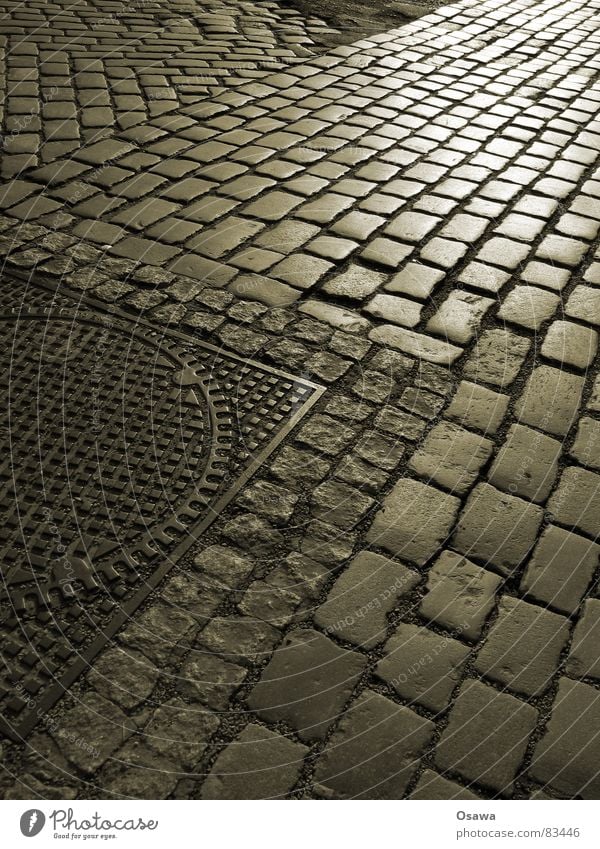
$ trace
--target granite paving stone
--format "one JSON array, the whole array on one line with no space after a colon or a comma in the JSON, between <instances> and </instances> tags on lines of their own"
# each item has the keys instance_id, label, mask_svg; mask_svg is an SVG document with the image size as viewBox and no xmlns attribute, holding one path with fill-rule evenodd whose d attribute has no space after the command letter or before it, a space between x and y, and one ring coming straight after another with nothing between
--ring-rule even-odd
<instances>
[{"instance_id":1,"label":"granite paving stone","mask_svg":"<svg viewBox=\"0 0 600 849\"><path fill-rule=\"evenodd\" d=\"M402 697L411 703L416 702L435 713L442 711L448 705L453 691L461 679L461 672L469 653L469 649L458 641L446 636L442 636L421 626L401 623L384 646L384 656L377 664L376 673Z\"/></svg>"},{"instance_id":2,"label":"granite paving stone","mask_svg":"<svg viewBox=\"0 0 600 849\"><path fill-rule=\"evenodd\" d=\"M478 384L468 381L461 381L446 412L447 417L456 421L465 427L482 431L485 434L493 435L498 429L506 414L510 399L508 395L496 392Z\"/></svg>"},{"instance_id":3,"label":"granite paving stone","mask_svg":"<svg viewBox=\"0 0 600 849\"><path fill-rule=\"evenodd\" d=\"M332 634L364 648L371 648L386 639L387 615L398 603L398 599L414 588L418 582L418 576L401 563L389 559L373 552L363 551L352 560L348 567L333 585L325 601L315 612L315 623L328 634Z\"/></svg>"},{"instance_id":4,"label":"granite paving stone","mask_svg":"<svg viewBox=\"0 0 600 849\"><path fill-rule=\"evenodd\" d=\"M578 285L573 290L567 301L565 309L567 316L595 326L600 326L600 290L588 286Z\"/></svg>"},{"instance_id":5,"label":"granite paving stone","mask_svg":"<svg viewBox=\"0 0 600 849\"><path fill-rule=\"evenodd\" d=\"M384 498L382 509L377 513L367 537L368 541L384 548L395 556L403 558L420 565L424 564L445 542L454 523L460 504L458 499L426 484L406 478L397 483L390 494Z\"/></svg>"},{"instance_id":6,"label":"granite paving stone","mask_svg":"<svg viewBox=\"0 0 600 849\"><path fill-rule=\"evenodd\" d=\"M333 790L338 799L395 799L402 796L418 766L420 758L428 745L434 728L433 723L404 706L395 703L381 695L367 690L350 706L317 762L314 779Z\"/></svg>"},{"instance_id":7,"label":"granite paving stone","mask_svg":"<svg viewBox=\"0 0 600 849\"><path fill-rule=\"evenodd\" d=\"M410 461L410 467L415 473L429 482L434 482L456 494L465 494L476 481L480 471L491 455L494 444L489 440L450 422L443 422L433 427Z\"/></svg>"},{"instance_id":8,"label":"granite paving stone","mask_svg":"<svg viewBox=\"0 0 600 849\"><path fill-rule=\"evenodd\" d=\"M303 760L308 751L306 747L284 736L251 722L239 736L219 754L202 788L201 798L218 800L233 799L270 799L285 798L297 781L302 767ZM249 774L253 778L249 782Z\"/></svg>"},{"instance_id":9,"label":"granite paving stone","mask_svg":"<svg viewBox=\"0 0 600 849\"><path fill-rule=\"evenodd\" d=\"M583 388L583 378L554 367L541 365L536 367L529 378L521 395L515 406L515 411L520 422L525 423L551 434L563 436L568 432L575 418L581 399Z\"/></svg>"},{"instance_id":10,"label":"granite paving stone","mask_svg":"<svg viewBox=\"0 0 600 849\"><path fill-rule=\"evenodd\" d=\"M360 655L340 648L328 638L313 629L294 630L287 636L270 661L248 699L249 706L262 717L271 721L285 720L295 729L302 740L309 741L323 739L332 723L338 718L353 690L364 668L365 662Z\"/></svg>"},{"instance_id":11,"label":"granite paving stone","mask_svg":"<svg viewBox=\"0 0 600 849\"><path fill-rule=\"evenodd\" d=\"M486 312L494 305L494 300L466 292L451 292L427 324L426 330L458 344L465 344L471 340L476 333Z\"/></svg>"},{"instance_id":12,"label":"granite paving stone","mask_svg":"<svg viewBox=\"0 0 600 849\"><path fill-rule=\"evenodd\" d=\"M511 796L514 779L517 774L531 734L536 724L537 712L533 707L508 694L500 693L479 681L469 680L462 685L458 698L450 714L450 720L436 749L436 765L443 770L455 771L468 781L474 781L490 787L500 795Z\"/></svg>"},{"instance_id":13,"label":"granite paving stone","mask_svg":"<svg viewBox=\"0 0 600 849\"><path fill-rule=\"evenodd\" d=\"M479 483L472 492L458 521L453 540L453 546L466 556L482 561L505 576L510 575L518 568L534 544L543 518L543 512L540 508L521 499L501 492L487 483Z\"/></svg>"},{"instance_id":14,"label":"granite paving stone","mask_svg":"<svg viewBox=\"0 0 600 849\"><path fill-rule=\"evenodd\" d=\"M569 466L561 474L557 488L548 502L548 509L560 524L579 529L592 536L595 532L595 520L596 512L600 507L600 476L590 471L574 466Z\"/></svg>"},{"instance_id":15,"label":"granite paving stone","mask_svg":"<svg viewBox=\"0 0 600 849\"><path fill-rule=\"evenodd\" d=\"M583 606L582 615L575 629L572 640L566 670L571 677L583 677L598 680L600 676L600 655L598 649L598 630L600 626L600 601L596 599L588 599Z\"/></svg>"},{"instance_id":16,"label":"granite paving stone","mask_svg":"<svg viewBox=\"0 0 600 849\"><path fill-rule=\"evenodd\" d=\"M428 621L433 622L451 631L455 631L470 640L478 640L486 621L495 606L496 592L501 584L501 579L493 573L477 566L469 560L450 550L442 552L428 573L426 591L420 605L420 614Z\"/></svg>"},{"instance_id":17,"label":"granite paving stone","mask_svg":"<svg viewBox=\"0 0 600 849\"><path fill-rule=\"evenodd\" d=\"M219 727L219 719L215 714L200 706L191 707L177 697L167 701L155 711L150 721L144 728L147 744L160 754L189 769L195 765L206 748L210 739Z\"/></svg>"},{"instance_id":18,"label":"granite paving stone","mask_svg":"<svg viewBox=\"0 0 600 849\"><path fill-rule=\"evenodd\" d=\"M419 263L409 262L403 269L392 277L385 285L386 291L406 294L421 300L427 299L437 285L444 277L444 271Z\"/></svg>"},{"instance_id":19,"label":"granite paving stone","mask_svg":"<svg viewBox=\"0 0 600 849\"><path fill-rule=\"evenodd\" d=\"M550 720L544 735L536 747L530 773L537 780L552 787L569 798L578 796L585 799L594 799L598 793L597 755L598 737L589 735L589 728L596 727L600 702L597 690L589 685L561 677Z\"/></svg>"},{"instance_id":20,"label":"granite paving stone","mask_svg":"<svg viewBox=\"0 0 600 849\"><path fill-rule=\"evenodd\" d=\"M365 305L364 310L371 315L384 321L407 327L413 327L417 325L419 321L421 312L421 305L411 300L394 295L382 294L377 294Z\"/></svg>"},{"instance_id":21,"label":"granite paving stone","mask_svg":"<svg viewBox=\"0 0 600 849\"><path fill-rule=\"evenodd\" d=\"M383 273L375 271L357 264L351 263L345 271L330 278L322 287L322 291L331 295L337 295L356 300L361 300L367 297L384 284L386 277Z\"/></svg>"},{"instance_id":22,"label":"granite paving stone","mask_svg":"<svg viewBox=\"0 0 600 849\"><path fill-rule=\"evenodd\" d=\"M569 453L582 465L596 469L600 468L600 453L598 449L598 441L600 438L600 423L596 420L585 416L580 419L574 443Z\"/></svg>"},{"instance_id":23,"label":"granite paving stone","mask_svg":"<svg viewBox=\"0 0 600 849\"><path fill-rule=\"evenodd\" d=\"M596 355L598 346L598 334L590 328L585 328L573 322L558 320L551 324L542 343L541 352L544 357L581 370L585 370L590 366Z\"/></svg>"},{"instance_id":24,"label":"granite paving stone","mask_svg":"<svg viewBox=\"0 0 600 849\"><path fill-rule=\"evenodd\" d=\"M434 339L426 335L392 325L382 325L373 329L369 334L369 338L374 342L390 346L419 359L430 362L450 365L460 357L463 352L462 348L440 340Z\"/></svg>"},{"instance_id":25,"label":"granite paving stone","mask_svg":"<svg viewBox=\"0 0 600 849\"><path fill-rule=\"evenodd\" d=\"M563 448L559 441L537 431L519 424L512 424L504 441L490 469L488 476L490 483L504 491L538 503L545 502L552 489L558 474L558 462Z\"/></svg>"},{"instance_id":26,"label":"granite paving stone","mask_svg":"<svg viewBox=\"0 0 600 849\"><path fill-rule=\"evenodd\" d=\"M498 615L477 656L475 663L477 671L516 692L531 696L539 695L547 688L558 666L561 653L569 637L568 620L564 617L505 594L498 604Z\"/></svg>"},{"instance_id":27,"label":"granite paving stone","mask_svg":"<svg viewBox=\"0 0 600 849\"><path fill-rule=\"evenodd\" d=\"M116 307L165 331L185 331L238 366L228 378L215 369L213 381L239 383L237 410L257 428L268 411L282 416L283 438L267 460L257 446L254 473L200 540L180 532L194 546L78 680L24 744L4 737L0 793L5 798L120 798L393 799L592 798L597 795L598 651L599 386L596 336L600 325L598 0L463 0L389 6L368 22L275 2L153 0L129 4L0 2L0 76L3 80L0 246L9 303L27 275L26 308L41 276L60 288ZM279 411L275 385L258 399L248 375L263 362L299 396L306 380L319 385L314 407L300 422L295 403ZM32 653L18 667L28 694L43 699L37 678L24 671ZM11 693L9 711L21 709L23 700Z\"/></svg>"},{"instance_id":28,"label":"granite paving stone","mask_svg":"<svg viewBox=\"0 0 600 849\"><path fill-rule=\"evenodd\" d=\"M550 524L544 531L531 555L521 581L521 591L535 599L565 613L576 613L582 599L588 590L600 556L600 546L575 533L569 532L557 526Z\"/></svg>"},{"instance_id":29,"label":"granite paving stone","mask_svg":"<svg viewBox=\"0 0 600 849\"><path fill-rule=\"evenodd\" d=\"M424 770L415 788L409 798L415 800L446 800L450 799L465 800L475 800L479 797L461 785L442 776L431 770Z\"/></svg>"}]
</instances>

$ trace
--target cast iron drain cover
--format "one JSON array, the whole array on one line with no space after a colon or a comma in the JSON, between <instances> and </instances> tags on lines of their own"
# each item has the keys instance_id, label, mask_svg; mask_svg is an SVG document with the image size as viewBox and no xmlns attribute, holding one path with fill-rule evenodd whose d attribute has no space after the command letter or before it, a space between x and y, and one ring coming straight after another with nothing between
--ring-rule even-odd
<instances>
[{"instance_id":1,"label":"cast iron drain cover","mask_svg":"<svg viewBox=\"0 0 600 849\"><path fill-rule=\"evenodd\" d=\"M2 453L0 457L0 654L0 713L3 731L16 739L25 736L133 613L323 392L321 387L189 337L140 322L88 300L75 299L45 287L14 280L0 293L0 318L2 322Z\"/></svg>"}]
</instances>

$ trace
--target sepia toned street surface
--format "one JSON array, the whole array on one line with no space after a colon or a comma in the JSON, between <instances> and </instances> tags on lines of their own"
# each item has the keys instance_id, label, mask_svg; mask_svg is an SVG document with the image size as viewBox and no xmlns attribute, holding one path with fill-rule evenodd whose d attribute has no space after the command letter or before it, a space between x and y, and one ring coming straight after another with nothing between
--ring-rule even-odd
<instances>
[{"instance_id":1,"label":"sepia toned street surface","mask_svg":"<svg viewBox=\"0 0 600 849\"><path fill-rule=\"evenodd\" d=\"M600 799L600 545L600 381L597 377L600 315L600 0L462 0L415 18L414 3L396 29L365 35L279 3L199 0L1 2L0 33L5 68L0 199L3 420L0 639L1 788L4 798L349 799Z\"/></svg>"}]
</instances>

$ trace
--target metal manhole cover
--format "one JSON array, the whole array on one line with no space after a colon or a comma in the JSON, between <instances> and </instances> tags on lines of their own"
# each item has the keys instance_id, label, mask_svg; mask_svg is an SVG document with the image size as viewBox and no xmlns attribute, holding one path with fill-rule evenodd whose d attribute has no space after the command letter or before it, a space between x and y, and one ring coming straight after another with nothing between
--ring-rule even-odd
<instances>
[{"instance_id":1,"label":"metal manhole cover","mask_svg":"<svg viewBox=\"0 0 600 849\"><path fill-rule=\"evenodd\" d=\"M323 392L319 386L180 334L168 332L88 301L76 301L44 287L14 281L0 296L0 316L4 338L0 355L2 382L2 453L0 457L0 656L0 715L4 732L22 739L124 623Z\"/></svg>"}]
</instances>

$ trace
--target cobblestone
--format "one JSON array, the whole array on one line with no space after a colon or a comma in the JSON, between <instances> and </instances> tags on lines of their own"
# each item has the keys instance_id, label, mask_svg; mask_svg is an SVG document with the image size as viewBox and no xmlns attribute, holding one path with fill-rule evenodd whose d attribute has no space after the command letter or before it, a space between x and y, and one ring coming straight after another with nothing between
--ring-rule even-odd
<instances>
[{"instance_id":1,"label":"cobblestone","mask_svg":"<svg viewBox=\"0 0 600 849\"><path fill-rule=\"evenodd\" d=\"M402 796L418 765L420 756L429 742L434 726L430 721L376 693L365 691L347 711L317 763L314 779L333 790L338 798L361 798L394 799ZM368 760L364 760L364 750L369 752Z\"/></svg>"},{"instance_id":2,"label":"cobblestone","mask_svg":"<svg viewBox=\"0 0 600 849\"><path fill-rule=\"evenodd\" d=\"M315 622L327 632L366 648L371 648L385 639L388 613L396 607L399 597L413 589L418 581L417 576L400 563L393 561L371 552L365 551L356 556L333 586L325 602L315 611Z\"/></svg>"},{"instance_id":3,"label":"cobblestone","mask_svg":"<svg viewBox=\"0 0 600 849\"><path fill-rule=\"evenodd\" d=\"M274 655L248 699L250 707L265 719L286 721L296 729L302 740L324 739L329 727L338 716L349 697L364 667L364 661L359 655L339 648L328 638L313 630L296 630L291 633ZM291 676L295 683L293 701L289 699L288 680Z\"/></svg>"},{"instance_id":4,"label":"cobblestone","mask_svg":"<svg viewBox=\"0 0 600 849\"><path fill-rule=\"evenodd\" d=\"M446 800L450 799L467 800L475 800L479 797L460 785L441 776L431 770L424 770L414 791L411 793L410 798L416 800Z\"/></svg>"},{"instance_id":5,"label":"cobblestone","mask_svg":"<svg viewBox=\"0 0 600 849\"><path fill-rule=\"evenodd\" d=\"M111 702L90 694L84 698L74 707L65 713L52 735L64 756L87 775L93 774L99 767L103 765L122 743L134 730L134 724L120 709Z\"/></svg>"},{"instance_id":6,"label":"cobblestone","mask_svg":"<svg viewBox=\"0 0 600 849\"><path fill-rule=\"evenodd\" d=\"M481 468L491 455L493 444L486 439L451 423L443 422L430 431L422 446L413 456L409 466L421 477L434 482L454 493L461 494L467 492L477 479Z\"/></svg>"},{"instance_id":7,"label":"cobblestone","mask_svg":"<svg viewBox=\"0 0 600 849\"><path fill-rule=\"evenodd\" d=\"M458 631L468 639L477 640L480 636L485 623L495 604L495 594L501 583L501 579L496 575L479 567L452 551L443 551L428 573L426 588L427 592L420 605L420 613L428 621L434 622L450 630Z\"/></svg>"},{"instance_id":8,"label":"cobblestone","mask_svg":"<svg viewBox=\"0 0 600 849\"><path fill-rule=\"evenodd\" d=\"M391 686L403 698L411 702L417 702L435 713L442 711L449 703L452 693L461 677L461 670L469 653L469 649L457 641L448 637L443 637L420 626L405 624L400 624L384 647L385 654L376 667L377 674Z\"/></svg>"},{"instance_id":9,"label":"cobblestone","mask_svg":"<svg viewBox=\"0 0 600 849\"><path fill-rule=\"evenodd\" d=\"M509 396L504 394L495 392L477 384L462 380L446 412L447 417L457 421L464 426L482 431L483 433L492 435L496 433L507 411L509 402Z\"/></svg>"},{"instance_id":10,"label":"cobblestone","mask_svg":"<svg viewBox=\"0 0 600 849\"><path fill-rule=\"evenodd\" d=\"M520 589L538 600L566 613L575 613L584 595L587 591L596 568L600 549L598 545L580 536L553 525L549 525L536 545L523 576Z\"/></svg>"},{"instance_id":11,"label":"cobblestone","mask_svg":"<svg viewBox=\"0 0 600 849\"><path fill-rule=\"evenodd\" d=\"M559 441L519 424L515 424L510 427L506 440L497 455L488 475L490 483L502 490L538 503L545 502L553 486L558 474L558 461L561 454L562 447Z\"/></svg>"},{"instance_id":12,"label":"cobblestone","mask_svg":"<svg viewBox=\"0 0 600 849\"><path fill-rule=\"evenodd\" d=\"M600 705L598 691L585 684L562 678L545 735L536 747L531 772L535 779L554 788L568 797L580 796L585 799L593 799L598 795L597 754L597 738L590 740L589 729L597 725L597 716Z\"/></svg>"},{"instance_id":13,"label":"cobblestone","mask_svg":"<svg viewBox=\"0 0 600 849\"><path fill-rule=\"evenodd\" d=\"M229 744L219 755L202 788L201 799L265 799L282 798L292 789L299 776L303 760L308 751L306 747L270 730L255 724L249 724L235 741ZM254 777L249 786L247 775L250 771Z\"/></svg>"},{"instance_id":14,"label":"cobblestone","mask_svg":"<svg viewBox=\"0 0 600 849\"><path fill-rule=\"evenodd\" d=\"M458 499L431 486L406 478L397 483L390 494L384 498L382 509L377 513L367 537L368 541L375 545L381 546L393 554L420 565L424 564L444 543L455 520L460 504Z\"/></svg>"},{"instance_id":15,"label":"cobblestone","mask_svg":"<svg viewBox=\"0 0 600 849\"><path fill-rule=\"evenodd\" d=\"M550 366L540 365L532 373L519 400L515 406L515 410L520 421L552 434L563 436L568 432L576 416L581 400L584 382L582 378Z\"/></svg>"},{"instance_id":16,"label":"cobblestone","mask_svg":"<svg viewBox=\"0 0 600 849\"><path fill-rule=\"evenodd\" d=\"M560 321L555 321L549 328L541 347L541 352L544 357L581 370L587 369L591 364L596 354L598 345L598 337L596 332L588 328L584 328L572 322Z\"/></svg>"},{"instance_id":17,"label":"cobblestone","mask_svg":"<svg viewBox=\"0 0 600 849\"><path fill-rule=\"evenodd\" d=\"M464 370L464 375L475 382L481 382L488 383L496 387L504 388L508 387L513 383L519 372L531 345L529 339L517 335L506 330L496 329L486 330L477 340L475 348Z\"/></svg>"},{"instance_id":18,"label":"cobblestone","mask_svg":"<svg viewBox=\"0 0 600 849\"><path fill-rule=\"evenodd\" d=\"M480 673L519 693L529 696L539 695L547 688L558 666L560 655L569 637L568 619L509 596L505 596L499 602L498 615L477 657L476 668Z\"/></svg>"},{"instance_id":19,"label":"cobblestone","mask_svg":"<svg viewBox=\"0 0 600 849\"><path fill-rule=\"evenodd\" d=\"M512 496L506 495L486 483L481 483L473 490L459 519L453 541L457 550L469 557L482 560L497 568L504 575L510 575L517 569L533 546L543 518L542 509Z\"/></svg>"},{"instance_id":20,"label":"cobblestone","mask_svg":"<svg viewBox=\"0 0 600 849\"><path fill-rule=\"evenodd\" d=\"M597 699L598 434L597 331L600 322L598 132L598 0L459 0L398 29L358 41L279 3L154 0L130 10L59 2L20 9L4 2L0 32L6 74L0 224L0 250L5 269L47 278L165 327L189 329L199 338L326 386L312 414L291 432L261 475L245 483L229 510L142 612L134 616L54 714L58 724L21 744L6 741L9 770L0 776L5 798L85 798L91 793L130 798L395 798L585 797L597 796Z\"/></svg>"},{"instance_id":21,"label":"cobblestone","mask_svg":"<svg viewBox=\"0 0 600 849\"><path fill-rule=\"evenodd\" d=\"M457 701L450 714L450 720L437 748L436 763L439 768L455 771L466 779L487 785L502 795L509 795L529 739L536 722L537 714L534 708L507 694L500 693L479 682L471 680L462 685ZM476 740L483 741L474 745Z\"/></svg>"},{"instance_id":22,"label":"cobblestone","mask_svg":"<svg viewBox=\"0 0 600 849\"><path fill-rule=\"evenodd\" d=\"M577 467L569 467L564 470L560 478L558 487L548 503L548 508L559 523L577 528L591 535L595 534L595 518L600 507L600 478L596 474Z\"/></svg>"}]
</instances>

